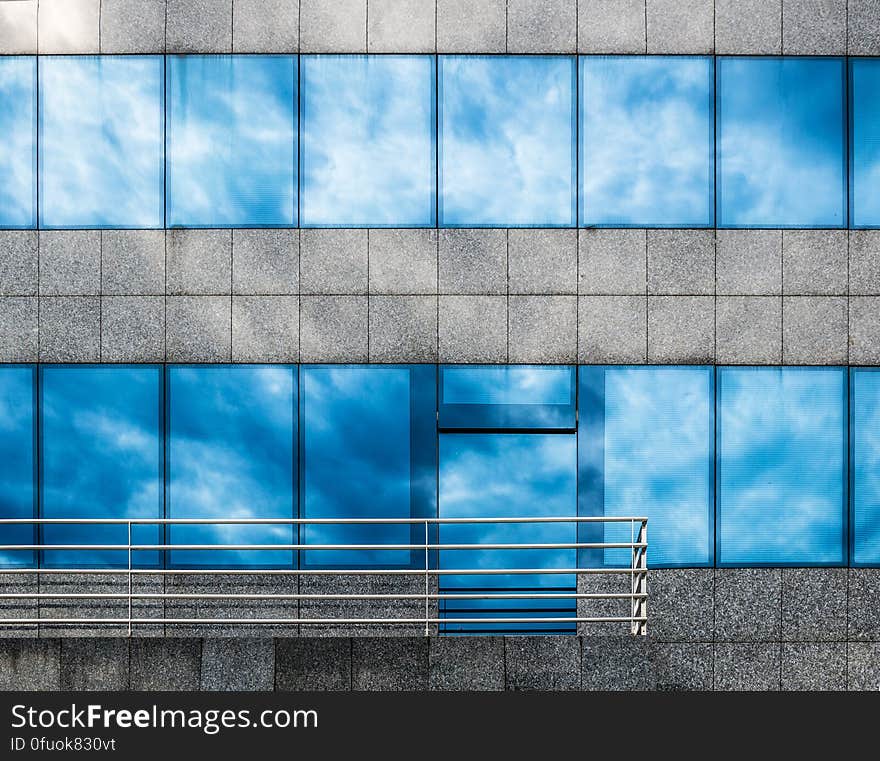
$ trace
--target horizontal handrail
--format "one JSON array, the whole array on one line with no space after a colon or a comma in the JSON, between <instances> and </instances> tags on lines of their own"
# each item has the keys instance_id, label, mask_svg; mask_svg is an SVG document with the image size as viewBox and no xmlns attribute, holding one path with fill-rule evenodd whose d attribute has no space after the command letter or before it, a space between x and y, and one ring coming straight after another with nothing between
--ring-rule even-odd
<instances>
[{"instance_id":1,"label":"horizontal handrail","mask_svg":"<svg viewBox=\"0 0 880 761\"><path fill-rule=\"evenodd\" d=\"M0 524L71 524L144 525L156 524L167 525L249 525L352 524L469 524L506 523L568 523L572 522L613 523L647 523L648 517L598 516L521 516L515 517L505 516L503 517L446 517L406 518L400 517L378 518L180 518L133 518L129 519L109 518L0 518Z\"/></svg>"}]
</instances>

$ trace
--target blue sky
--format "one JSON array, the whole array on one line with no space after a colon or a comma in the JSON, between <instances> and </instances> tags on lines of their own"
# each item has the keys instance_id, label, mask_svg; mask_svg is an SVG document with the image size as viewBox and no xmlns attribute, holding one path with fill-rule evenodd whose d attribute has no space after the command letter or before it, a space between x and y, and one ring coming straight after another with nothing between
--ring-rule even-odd
<instances>
[{"instance_id":1,"label":"blue sky","mask_svg":"<svg viewBox=\"0 0 880 761\"><path fill-rule=\"evenodd\" d=\"M872 369L860 368L852 370L852 419L853 515L854 551L853 562L880 564L880 373Z\"/></svg>"},{"instance_id":2,"label":"blue sky","mask_svg":"<svg viewBox=\"0 0 880 761\"><path fill-rule=\"evenodd\" d=\"M431 226L435 224L434 58L430 56L302 56L302 122L302 225L307 226Z\"/></svg>"},{"instance_id":3,"label":"blue sky","mask_svg":"<svg viewBox=\"0 0 880 761\"><path fill-rule=\"evenodd\" d=\"M851 60L852 74L851 87L852 109L852 156L853 162L851 219L853 227L880 226L880 60L855 58Z\"/></svg>"},{"instance_id":4,"label":"blue sky","mask_svg":"<svg viewBox=\"0 0 880 761\"><path fill-rule=\"evenodd\" d=\"M162 56L55 56L40 58L40 219L42 227L121 227L154 228L163 226L162 199L164 162L163 61Z\"/></svg>"},{"instance_id":5,"label":"blue sky","mask_svg":"<svg viewBox=\"0 0 880 761\"><path fill-rule=\"evenodd\" d=\"M718 58L718 178L719 226L750 227L833 227L846 225L844 90L845 60L837 58L722 58Z\"/></svg>"},{"instance_id":6,"label":"blue sky","mask_svg":"<svg viewBox=\"0 0 880 761\"><path fill-rule=\"evenodd\" d=\"M35 507L34 408L34 368L25 366L0 366L0 515L12 518L29 518L34 516ZM8 526L0 530L0 543L13 544L33 544L33 527L28 525L16 526ZM0 551L0 566L27 566L33 563L35 553L18 551Z\"/></svg>"},{"instance_id":7,"label":"blue sky","mask_svg":"<svg viewBox=\"0 0 880 761\"><path fill-rule=\"evenodd\" d=\"M714 167L713 60L708 57L631 56L581 57L581 225L640 226L712 226L714 217Z\"/></svg>"},{"instance_id":8,"label":"blue sky","mask_svg":"<svg viewBox=\"0 0 880 761\"><path fill-rule=\"evenodd\" d=\"M440 224L455 226L569 226L576 224L575 193L575 58L569 57L444 56L440 60L439 126L440 156Z\"/></svg>"},{"instance_id":9,"label":"blue sky","mask_svg":"<svg viewBox=\"0 0 880 761\"><path fill-rule=\"evenodd\" d=\"M296 56L168 56L168 91L169 103L167 226L224 227L292 226L297 224L296 171L297 116L296 111L297 63Z\"/></svg>"},{"instance_id":10,"label":"blue sky","mask_svg":"<svg viewBox=\"0 0 880 761\"><path fill-rule=\"evenodd\" d=\"M36 57L0 57L0 133L3 137L3 149L0 153L0 227L35 227L36 220Z\"/></svg>"}]
</instances>

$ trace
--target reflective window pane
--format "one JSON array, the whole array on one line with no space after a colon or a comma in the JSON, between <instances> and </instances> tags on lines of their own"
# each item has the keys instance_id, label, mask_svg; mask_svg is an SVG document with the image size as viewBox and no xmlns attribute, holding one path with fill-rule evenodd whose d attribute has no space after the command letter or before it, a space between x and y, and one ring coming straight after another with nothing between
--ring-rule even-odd
<instances>
[{"instance_id":1,"label":"reflective window pane","mask_svg":"<svg viewBox=\"0 0 880 761\"><path fill-rule=\"evenodd\" d=\"M302 56L302 225L307 226L391 226L408 227L435 225L435 117L434 113L435 59L431 56L323 56Z\"/></svg>"},{"instance_id":2,"label":"reflective window pane","mask_svg":"<svg viewBox=\"0 0 880 761\"><path fill-rule=\"evenodd\" d=\"M712 367L580 367L579 428L580 516L648 516L648 567L709 566L713 561L714 375ZM582 524L583 541L630 542L633 536L630 523ZM630 567L633 555L628 549L585 550L584 564L593 568L601 565Z\"/></svg>"},{"instance_id":3,"label":"reflective window pane","mask_svg":"<svg viewBox=\"0 0 880 761\"><path fill-rule=\"evenodd\" d=\"M161 368L154 366L67 366L44 366L41 372L41 505L43 518L162 518L162 435ZM43 527L43 541L48 544L127 544L127 526L49 524ZM128 565L127 551L75 550L48 550L43 553L43 565L61 567ZM133 527L132 538L135 543L158 544L162 531L155 525ZM156 566L161 559L158 551L134 552L133 563L142 566Z\"/></svg>"},{"instance_id":4,"label":"reflective window pane","mask_svg":"<svg viewBox=\"0 0 880 761\"><path fill-rule=\"evenodd\" d=\"M590 56L581 58L581 130L581 215L581 226L701 227L714 224L714 167L713 58L704 57L638 56Z\"/></svg>"},{"instance_id":5,"label":"reflective window pane","mask_svg":"<svg viewBox=\"0 0 880 761\"><path fill-rule=\"evenodd\" d=\"M719 565L833 565L845 562L846 398L846 376L844 368L728 368L718 369L717 553Z\"/></svg>"},{"instance_id":6,"label":"reflective window pane","mask_svg":"<svg viewBox=\"0 0 880 761\"><path fill-rule=\"evenodd\" d=\"M485 366L451 365L440 368L440 396L439 423L441 428L475 428L484 429L515 428L562 429L575 428L575 368L564 366L537 366L531 365Z\"/></svg>"},{"instance_id":7,"label":"reflective window pane","mask_svg":"<svg viewBox=\"0 0 880 761\"><path fill-rule=\"evenodd\" d=\"M851 74L850 96L851 100L851 158L850 219L853 227L880 227L880 59L850 58Z\"/></svg>"},{"instance_id":8,"label":"reflective window pane","mask_svg":"<svg viewBox=\"0 0 880 761\"><path fill-rule=\"evenodd\" d=\"M718 202L718 227L840 227L846 225L845 107L845 61L839 58L752 58L717 58Z\"/></svg>"},{"instance_id":9,"label":"reflective window pane","mask_svg":"<svg viewBox=\"0 0 880 761\"><path fill-rule=\"evenodd\" d=\"M0 518L27 519L36 517L35 462L35 368L26 366L0 366ZM37 531L33 524L4 525L0 531L0 544L23 545L36 543ZM26 567L35 565L35 553L31 551L0 550L0 567Z\"/></svg>"},{"instance_id":10,"label":"reflective window pane","mask_svg":"<svg viewBox=\"0 0 880 761\"><path fill-rule=\"evenodd\" d=\"M276 227L297 225L296 163L297 141L296 89L297 85L297 57L261 55L257 56L169 56L167 61L168 121L167 220L168 227Z\"/></svg>"},{"instance_id":11,"label":"reflective window pane","mask_svg":"<svg viewBox=\"0 0 880 761\"><path fill-rule=\"evenodd\" d=\"M302 518L395 518L428 517L436 515L436 375L434 366L306 366L302 366ZM424 525L401 524L370 525L306 524L301 535L304 544L406 544L424 541ZM374 550L309 550L302 553L304 567L352 566L358 568L424 566L424 553L378 549Z\"/></svg>"},{"instance_id":12,"label":"reflective window pane","mask_svg":"<svg viewBox=\"0 0 880 761\"><path fill-rule=\"evenodd\" d=\"M169 518L237 518L290 519L296 516L295 466L296 416L296 368L280 365L221 365L213 366L172 366L167 369L168 407L168 470L167 513ZM296 534L290 524L270 525L171 525L170 538L173 544L219 544L252 545L293 544ZM294 557L293 550L171 550L170 557L173 565L188 567L291 567Z\"/></svg>"},{"instance_id":13,"label":"reflective window pane","mask_svg":"<svg viewBox=\"0 0 880 761\"><path fill-rule=\"evenodd\" d=\"M440 226L574 226L576 222L575 187L576 66L574 57L516 56L443 56L439 58Z\"/></svg>"},{"instance_id":14,"label":"reflective window pane","mask_svg":"<svg viewBox=\"0 0 880 761\"><path fill-rule=\"evenodd\" d=\"M0 228L30 228L36 226L36 97L36 57L0 56L0 132L3 148L0 152Z\"/></svg>"},{"instance_id":15,"label":"reflective window pane","mask_svg":"<svg viewBox=\"0 0 880 761\"><path fill-rule=\"evenodd\" d=\"M39 58L40 138L39 152L40 174L40 224L44 227L76 227L157 228L163 226L164 123L163 56L53 56Z\"/></svg>"},{"instance_id":16,"label":"reflective window pane","mask_svg":"<svg viewBox=\"0 0 880 761\"><path fill-rule=\"evenodd\" d=\"M854 368L851 372L851 382L852 428L851 433L852 475L852 564L857 565L880 565L880 373L876 369Z\"/></svg>"}]
</instances>

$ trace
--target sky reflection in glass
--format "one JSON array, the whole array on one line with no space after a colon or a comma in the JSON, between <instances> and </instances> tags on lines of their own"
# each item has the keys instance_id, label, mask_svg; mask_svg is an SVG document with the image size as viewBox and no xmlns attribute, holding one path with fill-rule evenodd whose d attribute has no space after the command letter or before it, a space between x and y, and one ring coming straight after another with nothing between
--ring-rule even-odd
<instances>
[{"instance_id":1,"label":"sky reflection in glass","mask_svg":"<svg viewBox=\"0 0 880 761\"><path fill-rule=\"evenodd\" d=\"M280 365L221 365L213 366L173 366L168 368L168 475L167 510L169 518L294 518L296 514L295 472L296 410L296 367ZM206 526L171 526L171 541L176 544L293 544L296 534L290 524L244 526L231 524ZM215 567L291 567L294 555L291 550L172 550L171 561L176 566Z\"/></svg>"},{"instance_id":2,"label":"sky reflection in glass","mask_svg":"<svg viewBox=\"0 0 880 761\"><path fill-rule=\"evenodd\" d=\"M168 112L167 225L189 227L264 227L295 226L297 222L296 178L297 118L296 112L297 62L296 56L236 56L169 56L168 61Z\"/></svg>"},{"instance_id":3,"label":"sky reflection in glass","mask_svg":"<svg viewBox=\"0 0 880 761\"><path fill-rule=\"evenodd\" d=\"M845 101L845 60L840 58L717 58L718 202L718 227L840 227L846 225Z\"/></svg>"},{"instance_id":4,"label":"sky reflection in glass","mask_svg":"<svg viewBox=\"0 0 880 761\"><path fill-rule=\"evenodd\" d=\"M722 368L718 370L717 551L719 565L829 565L845 563L846 397L846 374L844 368Z\"/></svg>"},{"instance_id":5,"label":"sky reflection in glass","mask_svg":"<svg viewBox=\"0 0 880 761\"><path fill-rule=\"evenodd\" d=\"M302 226L388 226L415 227L435 225L435 124L434 107L435 65L433 56L302 56L302 196Z\"/></svg>"},{"instance_id":6,"label":"sky reflection in glass","mask_svg":"<svg viewBox=\"0 0 880 761\"><path fill-rule=\"evenodd\" d=\"M581 58L581 154L581 226L711 227L714 217L714 166L713 59L707 57L635 56L590 56Z\"/></svg>"},{"instance_id":7,"label":"sky reflection in glass","mask_svg":"<svg viewBox=\"0 0 880 761\"><path fill-rule=\"evenodd\" d=\"M707 566L713 563L713 512L714 422L713 367L580 367L580 515L645 516L649 518L648 567ZM631 524L582 525L583 541L631 541ZM602 551L585 551L587 565L630 566L631 550L611 549Z\"/></svg>"},{"instance_id":8,"label":"sky reflection in glass","mask_svg":"<svg viewBox=\"0 0 880 761\"><path fill-rule=\"evenodd\" d=\"M852 458L852 561L854 565L880 565L880 373L876 369L854 368L851 372L852 429L851 434Z\"/></svg>"},{"instance_id":9,"label":"sky reflection in glass","mask_svg":"<svg viewBox=\"0 0 880 761\"><path fill-rule=\"evenodd\" d=\"M575 122L576 118L576 66L574 57L516 56L442 56L439 60L440 226L574 226L576 222L575 186L576 178Z\"/></svg>"},{"instance_id":10,"label":"sky reflection in glass","mask_svg":"<svg viewBox=\"0 0 880 761\"><path fill-rule=\"evenodd\" d=\"M36 80L36 57L0 56L0 134L2 138L2 149L0 153L0 228L30 228L36 226L36 104L37 95Z\"/></svg>"},{"instance_id":11,"label":"sky reflection in glass","mask_svg":"<svg viewBox=\"0 0 880 761\"><path fill-rule=\"evenodd\" d=\"M35 467L34 394L35 368L28 366L7 365L0 367L0 518L35 518ZM0 529L0 544L34 544L36 539L35 525L6 525ZM35 553L31 551L12 551L0 551L0 567L32 567L35 563Z\"/></svg>"},{"instance_id":12,"label":"sky reflection in glass","mask_svg":"<svg viewBox=\"0 0 880 761\"><path fill-rule=\"evenodd\" d=\"M40 154L40 225L47 228L101 227L126 228L162 228L163 222L164 124L163 89L163 56L54 56L40 58Z\"/></svg>"},{"instance_id":13,"label":"sky reflection in glass","mask_svg":"<svg viewBox=\"0 0 880 761\"><path fill-rule=\"evenodd\" d=\"M401 518L433 516L436 509L436 378L434 366L306 366L302 366L302 501L304 518ZM424 541L424 525L392 524L378 525L308 524L303 527L303 544L405 544ZM320 567L347 566L366 568L373 566L408 566L418 556L406 550L318 550L302 552L303 566ZM423 567L423 552L416 561Z\"/></svg>"},{"instance_id":14,"label":"sky reflection in glass","mask_svg":"<svg viewBox=\"0 0 880 761\"><path fill-rule=\"evenodd\" d=\"M850 60L851 74L851 196L850 218L852 227L880 227L880 58L868 59L854 58Z\"/></svg>"},{"instance_id":15,"label":"sky reflection in glass","mask_svg":"<svg viewBox=\"0 0 880 761\"><path fill-rule=\"evenodd\" d=\"M46 366L42 368L40 417L41 421L41 501L43 518L162 518L162 481L161 368L157 366L103 366ZM48 544L127 544L127 526L49 524L43 527L43 541ZM43 553L43 564L52 567L127 565L127 551L49 550ZM159 543L161 532L156 525L133 527L132 538L135 543ZM142 551L133 553L134 564L155 566L159 561L159 552Z\"/></svg>"}]
</instances>

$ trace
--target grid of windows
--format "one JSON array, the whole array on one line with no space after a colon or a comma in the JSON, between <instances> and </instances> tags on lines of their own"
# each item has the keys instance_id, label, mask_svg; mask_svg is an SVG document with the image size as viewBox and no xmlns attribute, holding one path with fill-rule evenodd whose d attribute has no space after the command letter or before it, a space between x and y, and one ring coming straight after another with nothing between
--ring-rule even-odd
<instances>
[{"instance_id":1,"label":"grid of windows","mask_svg":"<svg viewBox=\"0 0 880 761\"><path fill-rule=\"evenodd\" d=\"M0 228L325 227L527 227L531 226L844 228L880 226L878 135L880 131L880 59L830 57L332 55L223 55L215 56L9 56L0 58L0 129L5 139L0 159Z\"/></svg>"}]
</instances>

